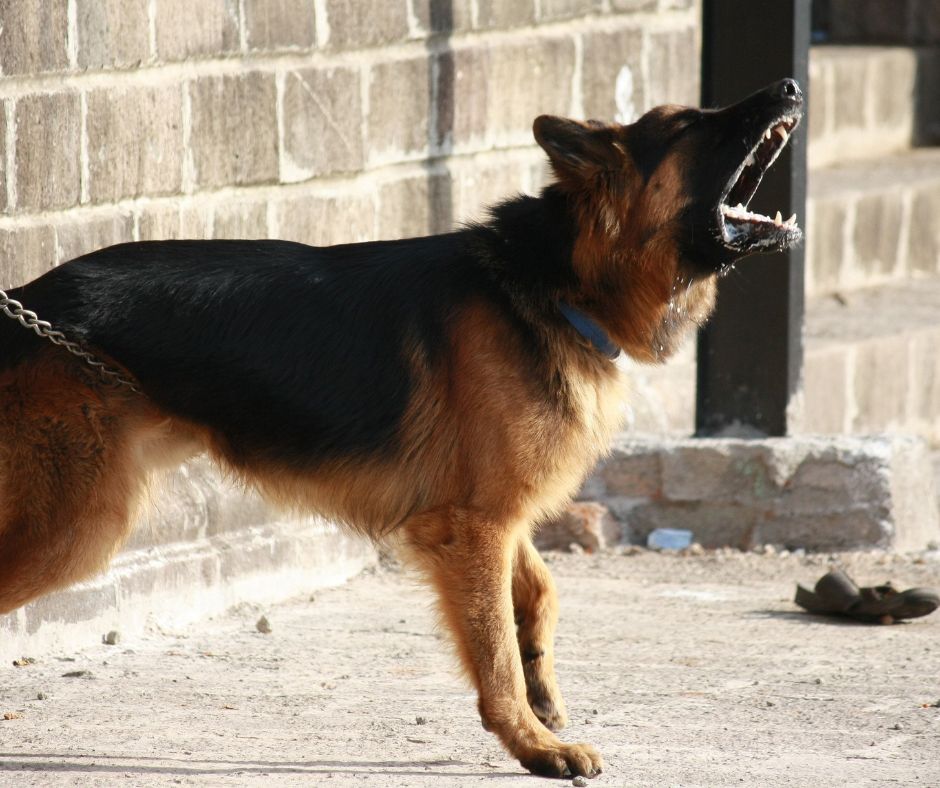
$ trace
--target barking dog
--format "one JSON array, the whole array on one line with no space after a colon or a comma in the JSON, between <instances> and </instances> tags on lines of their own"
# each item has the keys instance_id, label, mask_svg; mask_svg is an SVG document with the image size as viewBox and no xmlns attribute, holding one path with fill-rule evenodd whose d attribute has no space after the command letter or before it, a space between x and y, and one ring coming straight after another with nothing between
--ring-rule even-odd
<instances>
[{"instance_id":1,"label":"barking dog","mask_svg":"<svg viewBox=\"0 0 940 788\"><path fill-rule=\"evenodd\" d=\"M9 294L129 379L134 386L115 385L87 363L0 315L0 613L101 570L125 538L148 474L201 451L278 503L323 513L374 539L395 539L437 590L440 610L476 690L482 722L527 769L547 776L600 773L603 760L590 745L564 743L553 733L567 722L553 667L553 635L558 609L552 579L530 540L532 524L563 506L604 451L619 419L620 375L612 357L621 350L643 362L661 362L714 307L717 275L746 253L785 248L801 239L797 224L752 213L745 207L801 116L802 96L796 83L785 79L720 112L659 106L628 127L539 116L533 130L557 177L538 197L518 197L493 207L488 221L441 236L320 248L278 241L190 241L133 243L110 247L71 261Z\"/></svg>"}]
</instances>

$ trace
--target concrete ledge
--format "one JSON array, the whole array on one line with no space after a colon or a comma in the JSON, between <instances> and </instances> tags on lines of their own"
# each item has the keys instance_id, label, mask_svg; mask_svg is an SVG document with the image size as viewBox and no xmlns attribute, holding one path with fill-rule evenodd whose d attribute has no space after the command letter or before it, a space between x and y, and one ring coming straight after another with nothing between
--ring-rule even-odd
<instances>
[{"instance_id":1,"label":"concrete ledge","mask_svg":"<svg viewBox=\"0 0 940 788\"><path fill-rule=\"evenodd\" d=\"M340 584L376 559L371 544L347 535L333 523L314 517L292 520L267 506L261 499L220 478L206 462L195 462L168 478L164 489L154 492L154 509L140 522L125 551L119 554L106 574L39 600L7 616L0 616L0 662L31 654L61 651L100 642L102 635L113 628L129 634L150 625L174 627L245 602L267 605L328 585Z\"/></svg>"},{"instance_id":2,"label":"concrete ledge","mask_svg":"<svg viewBox=\"0 0 940 788\"><path fill-rule=\"evenodd\" d=\"M929 541L940 538L936 493L930 455L921 440L903 437L803 436L757 440L729 439L644 440L624 436L616 442L611 457L603 463L585 487L583 497L603 501L625 526L628 541L643 541L651 530L662 526L692 530L696 541L707 547L728 545L748 549L761 543L823 551L880 547L901 550L923 549Z\"/></svg>"}]
</instances>

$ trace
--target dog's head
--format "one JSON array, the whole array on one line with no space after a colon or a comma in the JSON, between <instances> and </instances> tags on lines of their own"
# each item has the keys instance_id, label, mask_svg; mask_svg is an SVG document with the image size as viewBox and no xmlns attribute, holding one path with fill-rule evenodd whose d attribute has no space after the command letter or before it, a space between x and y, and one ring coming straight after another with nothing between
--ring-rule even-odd
<instances>
[{"instance_id":1,"label":"dog's head","mask_svg":"<svg viewBox=\"0 0 940 788\"><path fill-rule=\"evenodd\" d=\"M620 345L636 357L652 360L667 356L681 333L680 323L701 323L713 309L715 277L737 259L751 253L785 249L801 240L802 234L794 218L772 217L749 211L747 207L764 174L782 150L802 115L803 96L796 82L788 79L774 84L729 107L715 111L673 106L656 107L630 126L609 125L590 120L585 123L549 116L538 117L533 125L536 139L547 153L558 180L557 187L568 195L579 226L572 259L586 305L610 326ZM614 314L628 295L634 318Z\"/></svg>"}]
</instances>

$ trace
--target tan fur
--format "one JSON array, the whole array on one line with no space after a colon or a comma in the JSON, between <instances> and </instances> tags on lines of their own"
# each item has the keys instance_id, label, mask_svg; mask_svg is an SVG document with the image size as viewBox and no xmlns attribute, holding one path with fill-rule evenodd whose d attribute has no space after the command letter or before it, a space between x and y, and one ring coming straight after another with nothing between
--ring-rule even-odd
<instances>
[{"instance_id":1,"label":"tan fur","mask_svg":"<svg viewBox=\"0 0 940 788\"><path fill-rule=\"evenodd\" d=\"M129 392L103 385L95 370L51 347L32 363L0 375L0 613L12 610L37 596L76 581L104 569L129 532L149 471L178 463L189 451L178 449L187 440L171 433L170 421L145 400Z\"/></svg>"}]
</instances>

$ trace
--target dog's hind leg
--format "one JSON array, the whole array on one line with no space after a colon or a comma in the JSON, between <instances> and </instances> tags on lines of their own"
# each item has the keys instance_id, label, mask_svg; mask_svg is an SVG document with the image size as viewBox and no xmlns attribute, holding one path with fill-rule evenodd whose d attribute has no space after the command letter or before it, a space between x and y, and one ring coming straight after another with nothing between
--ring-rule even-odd
<instances>
[{"instance_id":1,"label":"dog's hind leg","mask_svg":"<svg viewBox=\"0 0 940 788\"><path fill-rule=\"evenodd\" d=\"M468 509L442 508L410 518L402 526L406 542L437 590L443 618L454 635L463 666L477 689L480 713L484 726L496 734L508 750L530 771L547 776L592 775L602 770L602 759L593 748L585 744L568 744L561 741L541 723L527 702L526 684L515 633L512 597L512 565L521 529L488 518L482 513Z\"/></svg>"},{"instance_id":2,"label":"dog's hind leg","mask_svg":"<svg viewBox=\"0 0 940 788\"><path fill-rule=\"evenodd\" d=\"M528 535L524 535L519 538L513 563L512 582L512 594L518 641L525 679L528 703L541 722L551 730L560 730L566 725L567 717L565 705L557 683L554 669L553 640L558 617L558 604L554 580Z\"/></svg>"},{"instance_id":3,"label":"dog's hind leg","mask_svg":"<svg viewBox=\"0 0 940 788\"><path fill-rule=\"evenodd\" d=\"M0 375L0 613L8 612L45 593L81 579L103 568L128 532L144 477L135 442L145 420L146 401L137 395L101 385L93 369L77 366L80 362L59 359L60 351L54 351Z\"/></svg>"}]
</instances>

